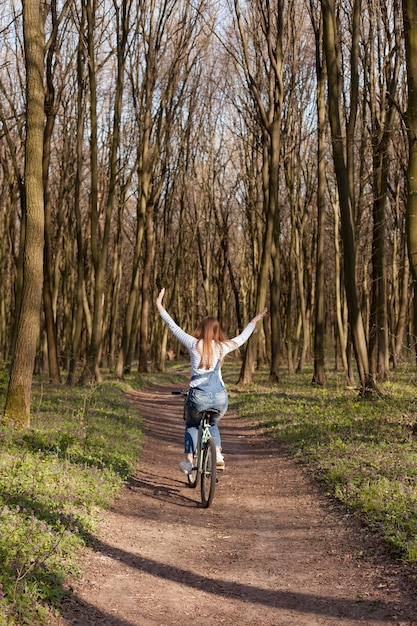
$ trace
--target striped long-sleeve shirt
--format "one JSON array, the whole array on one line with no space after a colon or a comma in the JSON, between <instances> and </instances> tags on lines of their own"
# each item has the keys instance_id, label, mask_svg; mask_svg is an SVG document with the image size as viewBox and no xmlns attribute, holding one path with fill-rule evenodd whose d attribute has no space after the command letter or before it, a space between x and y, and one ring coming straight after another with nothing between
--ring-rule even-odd
<instances>
[{"instance_id":1,"label":"striped long-sleeve shirt","mask_svg":"<svg viewBox=\"0 0 417 626\"><path fill-rule=\"evenodd\" d=\"M226 342L222 342L219 346L213 342L213 349L215 357L214 362L210 365L210 369L200 368L201 358L201 354L197 348L198 340L194 336L190 335L177 325L165 309L159 313L163 321L176 338L188 351L190 355L191 365L191 377L197 377L190 382L190 387L193 387L204 382L204 377L213 370L218 360L223 358L229 353L238 348L246 342L255 330L255 325L250 322L242 332L236 337ZM222 382L221 370L219 372L220 378Z\"/></svg>"}]
</instances>

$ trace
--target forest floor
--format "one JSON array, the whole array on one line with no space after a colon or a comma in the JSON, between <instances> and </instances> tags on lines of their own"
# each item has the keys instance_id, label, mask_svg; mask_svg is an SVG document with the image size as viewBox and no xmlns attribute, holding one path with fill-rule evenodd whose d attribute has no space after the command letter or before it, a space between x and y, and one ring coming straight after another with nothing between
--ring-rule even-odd
<instances>
[{"instance_id":1,"label":"forest floor","mask_svg":"<svg viewBox=\"0 0 417 626\"><path fill-rule=\"evenodd\" d=\"M206 510L199 506L199 488L189 488L177 465L182 456L183 424L181 397L171 395L171 387L155 388L129 392L128 397L143 417L145 436L138 466L110 510L104 514L97 529L94 546L84 549L80 556L81 578L70 581L72 594L55 626L174 626L193 623L199 625L256 626L417 625L417 590L397 563L388 556L376 538L352 516L330 499L304 468L286 455L258 427L230 412L222 419L221 428L226 467L220 478L212 506Z\"/></svg>"}]
</instances>

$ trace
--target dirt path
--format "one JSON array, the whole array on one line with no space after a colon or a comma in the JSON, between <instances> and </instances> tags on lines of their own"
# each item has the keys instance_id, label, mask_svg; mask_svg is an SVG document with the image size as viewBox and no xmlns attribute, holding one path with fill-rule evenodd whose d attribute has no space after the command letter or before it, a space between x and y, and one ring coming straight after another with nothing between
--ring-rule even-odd
<instances>
[{"instance_id":1,"label":"dirt path","mask_svg":"<svg viewBox=\"0 0 417 626\"><path fill-rule=\"evenodd\" d=\"M217 488L213 505L208 509L199 508L199 491L188 488L178 466L182 449L183 428L181 399L172 395L167 387L130 393L129 398L143 415L146 437L138 468L98 528L95 550L87 549L82 557L83 579L72 582L74 595L58 625L155 626L197 625L256 626L417 625L417 596L390 560L380 555L370 536L355 521L332 508L320 491L295 463L284 456L256 429L229 413L221 422L226 469Z\"/></svg>"}]
</instances>

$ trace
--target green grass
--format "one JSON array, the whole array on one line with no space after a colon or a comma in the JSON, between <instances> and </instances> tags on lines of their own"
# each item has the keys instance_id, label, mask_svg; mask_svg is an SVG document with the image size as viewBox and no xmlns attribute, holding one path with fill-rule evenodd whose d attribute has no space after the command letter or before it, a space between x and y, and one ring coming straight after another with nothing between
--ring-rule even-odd
<instances>
[{"instance_id":1,"label":"green grass","mask_svg":"<svg viewBox=\"0 0 417 626\"><path fill-rule=\"evenodd\" d=\"M307 368L304 374L288 377L283 370L280 385L268 386L265 374L256 376L256 382L247 393L233 392L230 405L244 417L255 419L290 454L308 466L318 479L325 482L328 493L338 499L372 528L401 559L414 568L417 564L417 417L416 372L408 366L392 375L391 380L383 385L380 397L359 398L357 390L345 388L341 374L328 373L328 384L325 389L310 385L312 370Z\"/></svg>"},{"instance_id":2,"label":"green grass","mask_svg":"<svg viewBox=\"0 0 417 626\"><path fill-rule=\"evenodd\" d=\"M30 430L15 430L0 424L0 625L48 624L48 606L57 607L65 592L65 577L74 570L76 551L90 539L100 511L112 501L138 459L142 439L140 416L122 394L129 385L107 381L98 387L80 388L55 387L35 381L32 394L32 421Z\"/></svg>"}]
</instances>

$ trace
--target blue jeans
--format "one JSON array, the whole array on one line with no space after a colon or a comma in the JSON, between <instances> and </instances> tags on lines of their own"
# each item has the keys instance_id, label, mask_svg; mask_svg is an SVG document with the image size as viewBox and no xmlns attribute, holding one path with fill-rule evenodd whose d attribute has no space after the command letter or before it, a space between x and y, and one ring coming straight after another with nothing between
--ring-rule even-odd
<instances>
[{"instance_id":1,"label":"blue jeans","mask_svg":"<svg viewBox=\"0 0 417 626\"><path fill-rule=\"evenodd\" d=\"M221 441L218 423L225 413L228 407L228 395L225 388L219 389L217 385L213 385L213 391L203 391L199 389L190 389L185 404L185 413L186 419L184 445L185 453L194 453L197 447L198 429L201 419L201 415L203 411L210 411L211 415L210 420L210 431L217 447L221 448Z\"/></svg>"}]
</instances>

